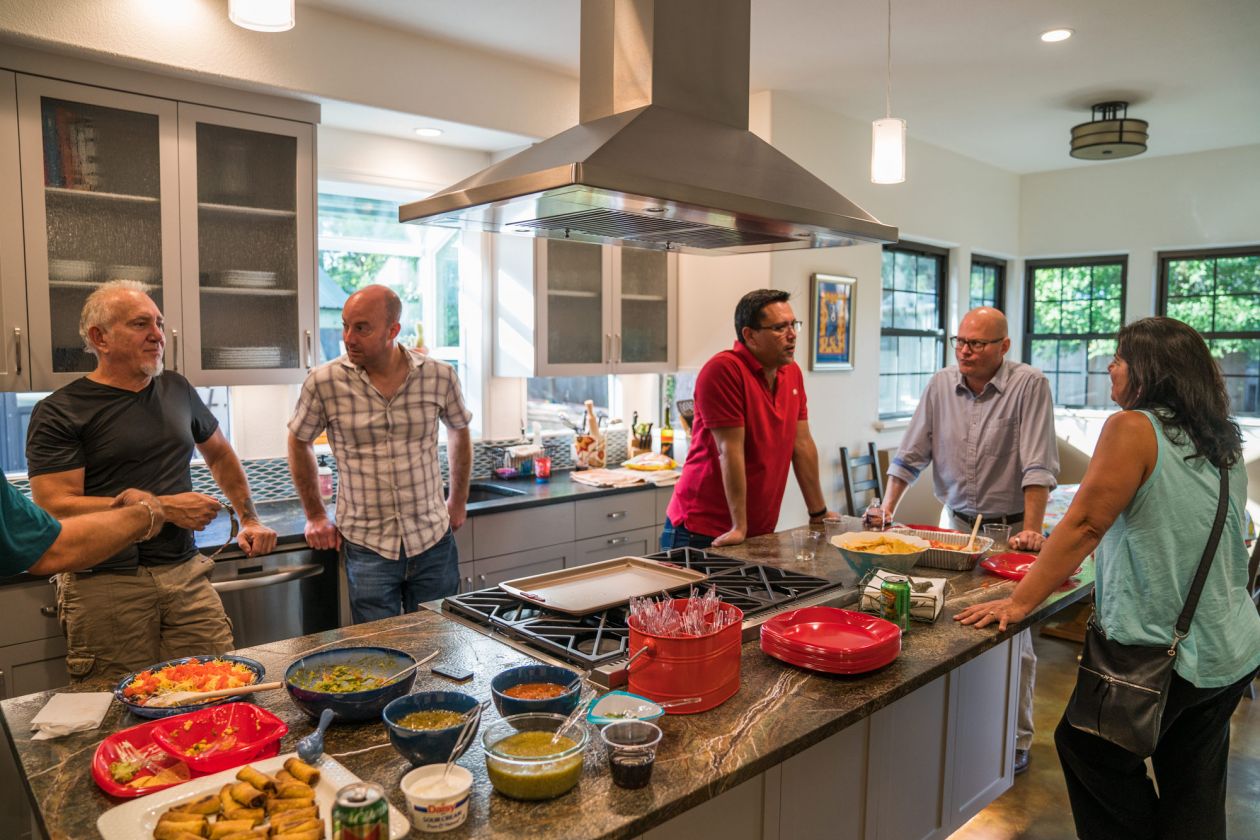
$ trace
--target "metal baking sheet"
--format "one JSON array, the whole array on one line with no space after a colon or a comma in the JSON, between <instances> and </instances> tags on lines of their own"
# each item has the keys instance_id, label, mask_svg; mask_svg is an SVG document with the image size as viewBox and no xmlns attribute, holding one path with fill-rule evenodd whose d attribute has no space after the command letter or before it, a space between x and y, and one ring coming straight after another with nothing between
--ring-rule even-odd
<instances>
[{"instance_id":1,"label":"metal baking sheet","mask_svg":"<svg viewBox=\"0 0 1260 840\"><path fill-rule=\"evenodd\" d=\"M627 603L630 597L649 595L702 582L709 576L703 572L640 558L627 556L568 569L502 582L498 586L516 597L545 606L549 609L574 615L584 615Z\"/></svg>"}]
</instances>

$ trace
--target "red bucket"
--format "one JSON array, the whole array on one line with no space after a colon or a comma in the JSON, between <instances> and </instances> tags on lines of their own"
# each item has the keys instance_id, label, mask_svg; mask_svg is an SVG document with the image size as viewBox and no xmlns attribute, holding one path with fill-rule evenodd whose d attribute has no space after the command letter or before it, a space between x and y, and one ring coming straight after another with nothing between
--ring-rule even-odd
<instances>
[{"instance_id":1,"label":"red bucket","mask_svg":"<svg viewBox=\"0 0 1260 840\"><path fill-rule=\"evenodd\" d=\"M738 607L723 603L719 610L733 615L735 620L720 630L703 636L665 637L641 631L634 616L629 621L629 691L659 702L700 696L700 702L667 709L669 714L685 714L701 712L714 708L735 694L739 688L743 613ZM673 599L672 605L676 612L684 612L690 599Z\"/></svg>"}]
</instances>

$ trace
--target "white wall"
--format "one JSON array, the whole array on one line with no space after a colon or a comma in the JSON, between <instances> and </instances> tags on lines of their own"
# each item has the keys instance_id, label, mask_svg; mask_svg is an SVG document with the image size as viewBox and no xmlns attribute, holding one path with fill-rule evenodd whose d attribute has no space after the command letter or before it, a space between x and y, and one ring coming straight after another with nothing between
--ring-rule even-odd
<instances>
[{"instance_id":1,"label":"white wall","mask_svg":"<svg viewBox=\"0 0 1260 840\"><path fill-rule=\"evenodd\" d=\"M443 188L479 171L490 163L489 153L342 129L321 125L317 135L318 177L322 180L346 181L417 190L416 199L428 192Z\"/></svg>"}]
</instances>

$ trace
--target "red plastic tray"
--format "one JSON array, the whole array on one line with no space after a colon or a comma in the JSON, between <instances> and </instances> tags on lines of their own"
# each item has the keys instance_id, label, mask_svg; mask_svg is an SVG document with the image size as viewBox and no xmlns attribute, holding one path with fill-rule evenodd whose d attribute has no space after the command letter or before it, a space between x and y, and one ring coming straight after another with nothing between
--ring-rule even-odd
<instances>
[{"instance_id":1,"label":"red plastic tray","mask_svg":"<svg viewBox=\"0 0 1260 840\"><path fill-rule=\"evenodd\" d=\"M855 675L879 669L893 662L900 653L900 645L880 654L858 659L838 660L821 657L812 657L780 647L769 637L762 636L761 649L770 656L786 663L811 670L838 675Z\"/></svg>"},{"instance_id":2,"label":"red plastic tray","mask_svg":"<svg viewBox=\"0 0 1260 840\"><path fill-rule=\"evenodd\" d=\"M899 647L901 632L897 626L883 619L866 614L832 607L817 606L798 609L784 613L763 624L762 634L770 636L792 648L834 656L862 654L884 649L892 643Z\"/></svg>"},{"instance_id":3,"label":"red plastic tray","mask_svg":"<svg viewBox=\"0 0 1260 840\"><path fill-rule=\"evenodd\" d=\"M241 702L222 706L214 706L200 711L162 720L152 731L152 740L169 753L182 759L192 771L209 774L245 764L263 756L264 750L276 744L288 731L287 725L272 713L253 704ZM206 746L200 752L192 749L204 739Z\"/></svg>"},{"instance_id":4,"label":"red plastic tray","mask_svg":"<svg viewBox=\"0 0 1260 840\"><path fill-rule=\"evenodd\" d=\"M91 772L94 780L101 789L112 796L123 798L135 798L166 789L184 781L180 779L169 784L138 788L116 782L109 773L109 764L119 760L118 746L125 740L142 753L151 752L154 756L154 767L140 772L138 776L149 776L163 768L187 763L165 751L154 739L154 729L203 715L213 708L173 717L150 721L112 734L99 744L92 759ZM278 754L282 731L264 745L262 749L254 755L239 762L241 764ZM192 779L208 774L189 767L189 774ZM253 706L246 703L233 703L232 707ZM270 714L255 706L260 713Z\"/></svg>"},{"instance_id":5,"label":"red plastic tray","mask_svg":"<svg viewBox=\"0 0 1260 840\"><path fill-rule=\"evenodd\" d=\"M1018 552L1007 552L986 558L980 562L981 567L999 576L1018 581L1024 578L1032 565L1037 559L1037 555ZM1074 576L1082 572L1083 567L1079 567L1073 572Z\"/></svg>"}]
</instances>

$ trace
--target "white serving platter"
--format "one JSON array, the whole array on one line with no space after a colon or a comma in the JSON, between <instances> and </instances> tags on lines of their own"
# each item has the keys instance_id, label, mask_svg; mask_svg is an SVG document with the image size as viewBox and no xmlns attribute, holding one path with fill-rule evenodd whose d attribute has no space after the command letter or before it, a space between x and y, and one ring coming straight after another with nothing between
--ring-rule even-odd
<instances>
[{"instance_id":1,"label":"white serving platter","mask_svg":"<svg viewBox=\"0 0 1260 840\"><path fill-rule=\"evenodd\" d=\"M151 836L160 816L171 808L210 792L216 792L225 784L236 781L237 767L211 775L198 777L187 782L134 800L108 810L98 818L97 827L104 840L132 840ZM315 765L320 771L320 780L314 789L321 819L330 827L331 813L339 789L361 779L326 754ZM390 804L389 809L390 839L395 840L406 837L411 827L406 816ZM287 753L248 764L263 772L273 774L283 768L283 763L297 753Z\"/></svg>"}]
</instances>

